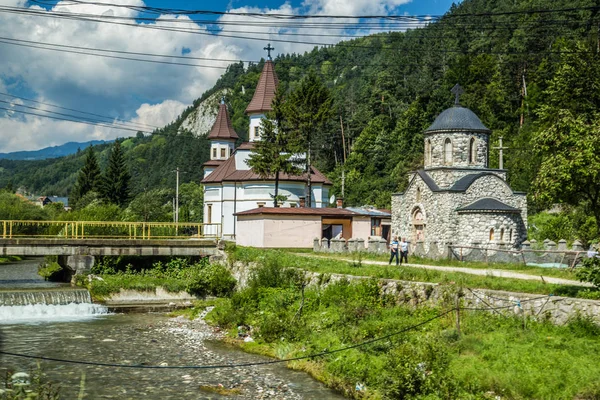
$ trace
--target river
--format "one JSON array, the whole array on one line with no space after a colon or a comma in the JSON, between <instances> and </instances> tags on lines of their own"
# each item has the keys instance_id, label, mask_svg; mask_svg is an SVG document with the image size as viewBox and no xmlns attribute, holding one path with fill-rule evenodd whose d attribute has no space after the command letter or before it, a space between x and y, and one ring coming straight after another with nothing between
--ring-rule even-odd
<instances>
[{"instance_id":1,"label":"river","mask_svg":"<svg viewBox=\"0 0 600 400\"><path fill-rule=\"evenodd\" d=\"M268 358L245 353L218 340L221 334L200 320L190 321L181 317L171 318L163 314L108 314L105 308L91 304L48 305L17 306L30 308L0 307L0 329L3 336L3 351L64 359L101 363L155 366L183 366L250 363L264 361ZM153 369L88 366L43 360L40 365L49 380L60 383L60 399L77 399L83 386L86 399L325 399L343 399L340 395L326 388L306 374L287 369L284 364L216 369ZM36 268L40 260L28 260L10 265L0 265L0 291L12 290L16 287L33 289L63 290L62 285L48 284L31 273L15 274L15 270L29 271ZM0 377L6 376L6 370L28 372L38 364L36 360L3 355L0 358ZM208 388L235 389L235 394L228 396L211 393ZM52 312L44 311L44 307L52 307Z\"/></svg>"}]
</instances>

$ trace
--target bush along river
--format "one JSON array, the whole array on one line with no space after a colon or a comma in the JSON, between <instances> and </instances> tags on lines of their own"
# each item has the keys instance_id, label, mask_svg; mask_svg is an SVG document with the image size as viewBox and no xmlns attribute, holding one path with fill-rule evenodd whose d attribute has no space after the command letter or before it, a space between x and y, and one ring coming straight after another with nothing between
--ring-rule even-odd
<instances>
[{"instance_id":1,"label":"bush along river","mask_svg":"<svg viewBox=\"0 0 600 400\"><path fill-rule=\"evenodd\" d=\"M20 382L30 382L41 372L44 382L50 382L61 399L220 399L225 398L248 399L340 399L343 397L328 389L304 373L287 369L284 364L208 369L151 369L142 367L158 366L163 367L246 364L272 360L265 357L249 354L221 342L224 333L206 324L201 317L192 321L182 317L170 317L163 313L123 314L109 313L106 307L92 303L87 291L59 284L45 282L34 274L41 259L30 259L23 261L0 265L0 327L3 351L57 359L119 365L133 365L141 368L73 364L62 362L21 358L4 354L0 355L0 376L7 378L0 383L0 399L10 395L5 388L17 389Z\"/></svg>"}]
</instances>

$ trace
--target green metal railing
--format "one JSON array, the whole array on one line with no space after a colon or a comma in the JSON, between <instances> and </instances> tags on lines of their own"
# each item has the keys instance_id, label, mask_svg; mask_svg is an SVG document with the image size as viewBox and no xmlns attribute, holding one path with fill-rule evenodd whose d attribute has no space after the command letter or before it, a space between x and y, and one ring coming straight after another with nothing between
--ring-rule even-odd
<instances>
[{"instance_id":1,"label":"green metal railing","mask_svg":"<svg viewBox=\"0 0 600 400\"><path fill-rule=\"evenodd\" d=\"M108 221L42 221L20 220L0 220L2 227L2 239L29 238L53 238L76 239L113 239L134 240L157 239L182 239L221 238L221 224L154 222L130 222Z\"/></svg>"}]
</instances>

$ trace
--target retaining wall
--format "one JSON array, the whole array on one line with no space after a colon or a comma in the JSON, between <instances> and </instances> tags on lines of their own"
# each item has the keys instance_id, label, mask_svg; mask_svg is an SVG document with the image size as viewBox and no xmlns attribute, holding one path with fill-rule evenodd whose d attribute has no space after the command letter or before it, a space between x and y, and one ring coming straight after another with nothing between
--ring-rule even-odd
<instances>
[{"instance_id":1,"label":"retaining wall","mask_svg":"<svg viewBox=\"0 0 600 400\"><path fill-rule=\"evenodd\" d=\"M482 289L462 289L461 303L463 307L487 309L494 308L502 308L497 310L489 310L489 312L529 317L539 320L547 320L557 324L563 324L577 315L588 316L600 324L600 301L553 296ZM459 288L453 284L441 284L384 279L377 279L382 293L393 296L399 304L409 304L414 306L425 305L444 305L453 306ZM374 278L340 274L323 274L315 272L305 272L305 276L310 286L318 286L325 287L330 284L344 280L352 282ZM246 287L252 269L256 267L256 263L245 264L241 262L236 262L227 266L238 282L238 288Z\"/></svg>"}]
</instances>

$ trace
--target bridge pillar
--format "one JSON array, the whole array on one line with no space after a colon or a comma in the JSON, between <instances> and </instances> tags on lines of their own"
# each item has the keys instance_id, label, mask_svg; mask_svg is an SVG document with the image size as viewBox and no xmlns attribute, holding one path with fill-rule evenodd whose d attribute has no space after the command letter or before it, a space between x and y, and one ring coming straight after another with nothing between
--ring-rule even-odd
<instances>
[{"instance_id":1,"label":"bridge pillar","mask_svg":"<svg viewBox=\"0 0 600 400\"><path fill-rule=\"evenodd\" d=\"M74 275L81 274L88 274L91 272L91 268L94 266L95 260L94 256L86 255L63 255L58 257L58 262L61 267L65 270L68 278L72 279Z\"/></svg>"}]
</instances>

